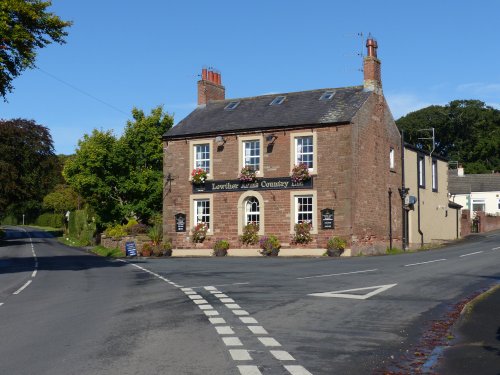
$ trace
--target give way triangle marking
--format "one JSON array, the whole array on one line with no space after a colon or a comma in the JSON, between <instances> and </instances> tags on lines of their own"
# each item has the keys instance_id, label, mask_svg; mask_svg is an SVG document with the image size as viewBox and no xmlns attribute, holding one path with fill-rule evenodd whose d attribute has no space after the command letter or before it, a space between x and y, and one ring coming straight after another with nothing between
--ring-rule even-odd
<instances>
[{"instance_id":1,"label":"give way triangle marking","mask_svg":"<svg viewBox=\"0 0 500 375\"><path fill-rule=\"evenodd\" d=\"M360 288L328 292L308 294L311 296L326 297L348 298L353 299L367 299L373 296L389 289L397 285L398 284L389 284L383 285ZM371 292L364 294L352 294L347 292L353 292L362 291L364 290L372 290Z\"/></svg>"}]
</instances>

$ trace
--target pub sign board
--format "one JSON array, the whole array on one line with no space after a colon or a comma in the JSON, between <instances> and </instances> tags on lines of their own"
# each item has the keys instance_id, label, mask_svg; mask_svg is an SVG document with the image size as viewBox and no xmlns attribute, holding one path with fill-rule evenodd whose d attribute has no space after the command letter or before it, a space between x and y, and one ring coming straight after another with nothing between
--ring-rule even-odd
<instances>
[{"instance_id":1,"label":"pub sign board","mask_svg":"<svg viewBox=\"0 0 500 375\"><path fill-rule=\"evenodd\" d=\"M126 256L137 256L137 251L135 242L131 241L125 243L125 248Z\"/></svg>"},{"instance_id":2,"label":"pub sign board","mask_svg":"<svg viewBox=\"0 0 500 375\"><path fill-rule=\"evenodd\" d=\"M313 177L306 181L298 182L293 182L290 177L281 177L277 178L260 178L253 182L243 182L239 180L225 180L207 181L203 184L193 184L193 193L205 193L228 192L252 190L280 190L313 188Z\"/></svg>"},{"instance_id":3,"label":"pub sign board","mask_svg":"<svg viewBox=\"0 0 500 375\"><path fill-rule=\"evenodd\" d=\"M176 232L186 232L186 215L182 213L178 213L176 214L175 215L175 224Z\"/></svg>"},{"instance_id":4,"label":"pub sign board","mask_svg":"<svg viewBox=\"0 0 500 375\"><path fill-rule=\"evenodd\" d=\"M334 229L334 210L332 209L327 208L322 210L321 211L321 228L324 229Z\"/></svg>"}]
</instances>

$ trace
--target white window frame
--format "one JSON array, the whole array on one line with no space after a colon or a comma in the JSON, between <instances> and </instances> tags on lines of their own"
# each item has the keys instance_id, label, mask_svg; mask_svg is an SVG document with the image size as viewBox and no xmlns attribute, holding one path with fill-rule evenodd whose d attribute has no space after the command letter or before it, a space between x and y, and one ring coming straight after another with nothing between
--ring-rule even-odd
<instances>
[{"instance_id":1,"label":"white window frame","mask_svg":"<svg viewBox=\"0 0 500 375\"><path fill-rule=\"evenodd\" d=\"M244 204L244 224L245 226L249 224L251 222L257 222L252 220L250 222L248 219L249 216L258 216L258 224L260 228L260 202L258 198L254 196L250 196L245 199ZM248 209L250 201L251 200L255 200L258 206L258 210L256 211L249 211Z\"/></svg>"},{"instance_id":2,"label":"white window frame","mask_svg":"<svg viewBox=\"0 0 500 375\"><path fill-rule=\"evenodd\" d=\"M309 173L314 175L318 174L318 169L317 156L318 152L317 141L317 134L316 130L305 132L295 132L291 133L290 140L290 172L294 166L299 164L298 160L297 149L297 139L305 137L312 137L313 153L312 164L313 162L313 168L309 168Z\"/></svg>"},{"instance_id":3,"label":"white window frame","mask_svg":"<svg viewBox=\"0 0 500 375\"><path fill-rule=\"evenodd\" d=\"M431 162L431 171L432 177L431 175L432 180L431 184L432 186L432 191L434 192L438 192L438 161L435 159L434 158Z\"/></svg>"},{"instance_id":4,"label":"white window frame","mask_svg":"<svg viewBox=\"0 0 500 375\"><path fill-rule=\"evenodd\" d=\"M317 192L310 190L300 191L302 190L297 190L290 193L290 204L291 210L290 219L290 234L294 234L295 232L294 228L297 223L298 217L298 197L312 197L312 223L311 234L318 234L318 220L317 197Z\"/></svg>"},{"instance_id":5,"label":"white window frame","mask_svg":"<svg viewBox=\"0 0 500 375\"><path fill-rule=\"evenodd\" d=\"M484 198L473 198L471 201L471 208L473 212L479 212L476 210L474 210L474 205L477 204L482 204L484 208L482 211L478 211L481 212L486 212L486 199Z\"/></svg>"},{"instance_id":6,"label":"white window frame","mask_svg":"<svg viewBox=\"0 0 500 375\"><path fill-rule=\"evenodd\" d=\"M254 141L259 141L260 150L259 157L259 170L255 172L258 177L264 177L264 167L263 148L264 142L262 134L255 134L257 135L243 136L238 136L239 148L239 166L238 175L240 171L246 164L245 157L245 142Z\"/></svg>"},{"instance_id":7,"label":"white window frame","mask_svg":"<svg viewBox=\"0 0 500 375\"><path fill-rule=\"evenodd\" d=\"M259 201L260 219L258 235L263 236L265 233L265 202L262 196L259 192L250 190L241 194L238 200L238 235L242 235L246 220L245 217L246 215L245 206L247 199L251 197L255 197Z\"/></svg>"},{"instance_id":8,"label":"white window frame","mask_svg":"<svg viewBox=\"0 0 500 375\"><path fill-rule=\"evenodd\" d=\"M196 146L208 144L209 148L209 171L207 174L207 179L209 180L213 179L214 174L213 151L213 139L202 139L204 140L189 141L189 150L190 170L188 171L189 175L189 180L192 180L191 174L192 170L196 168Z\"/></svg>"},{"instance_id":9,"label":"white window frame","mask_svg":"<svg viewBox=\"0 0 500 375\"><path fill-rule=\"evenodd\" d=\"M425 181L425 156L419 155L417 155L417 168L418 174L417 179L418 187L421 188L425 189L426 186Z\"/></svg>"},{"instance_id":10,"label":"white window frame","mask_svg":"<svg viewBox=\"0 0 500 375\"><path fill-rule=\"evenodd\" d=\"M392 146L390 149L389 158L389 165L391 170L394 170L395 168L395 150Z\"/></svg>"},{"instance_id":11,"label":"white window frame","mask_svg":"<svg viewBox=\"0 0 500 375\"><path fill-rule=\"evenodd\" d=\"M498 198L497 201L497 210L500 211L500 198Z\"/></svg>"},{"instance_id":12,"label":"white window frame","mask_svg":"<svg viewBox=\"0 0 500 375\"><path fill-rule=\"evenodd\" d=\"M190 230L191 233L193 228L198 224L197 205L197 201L208 201L210 210L208 215L209 221L207 235L213 235L214 231L214 215L213 194L191 194L190 197L190 211L191 217L188 221L191 223Z\"/></svg>"}]
</instances>

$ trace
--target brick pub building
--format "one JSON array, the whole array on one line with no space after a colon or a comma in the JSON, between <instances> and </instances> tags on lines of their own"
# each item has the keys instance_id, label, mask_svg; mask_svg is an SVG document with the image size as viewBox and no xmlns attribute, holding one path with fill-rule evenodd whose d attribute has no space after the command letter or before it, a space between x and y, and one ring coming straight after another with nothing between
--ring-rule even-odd
<instances>
[{"instance_id":1,"label":"brick pub building","mask_svg":"<svg viewBox=\"0 0 500 375\"><path fill-rule=\"evenodd\" d=\"M208 225L207 239L196 247L211 248L216 239L228 239L232 249L241 248L239 237L248 221L259 222L259 235L272 234L277 235L284 247L295 247L291 242L295 223L307 220L312 223L312 242L305 247L324 248L329 237L339 236L347 240L353 254L384 251L389 244L390 231L399 239L401 234L401 199L397 191L401 181L401 138L382 92L380 61L377 57L377 41L368 38L367 45L368 53L364 60L364 84L360 86L320 89L243 98L226 99L220 73L204 69L198 85L198 107L164 135L164 235L172 239L174 248L195 248L189 234L196 224L203 222ZM292 168L299 163L306 163L312 178L307 182L294 184L290 177ZM257 172L257 180L253 183L242 183L238 178L243 166L252 166ZM208 174L207 181L201 186L192 185L191 174L194 168L203 168Z\"/></svg>"}]
</instances>

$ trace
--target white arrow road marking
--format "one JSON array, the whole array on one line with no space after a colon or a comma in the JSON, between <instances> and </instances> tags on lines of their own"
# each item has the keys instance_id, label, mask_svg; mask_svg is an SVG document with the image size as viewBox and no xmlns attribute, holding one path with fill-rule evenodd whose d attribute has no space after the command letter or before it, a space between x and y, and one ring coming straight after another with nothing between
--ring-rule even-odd
<instances>
[{"instance_id":1,"label":"white arrow road marking","mask_svg":"<svg viewBox=\"0 0 500 375\"><path fill-rule=\"evenodd\" d=\"M337 291L318 293L309 294L310 296L327 297L349 298L352 299L367 299L373 296L389 289L397 285L398 284L386 284L388 285L383 285L352 289ZM374 289L373 291L363 295L357 294L351 294L346 292L352 292L364 290L371 290Z\"/></svg>"}]
</instances>

